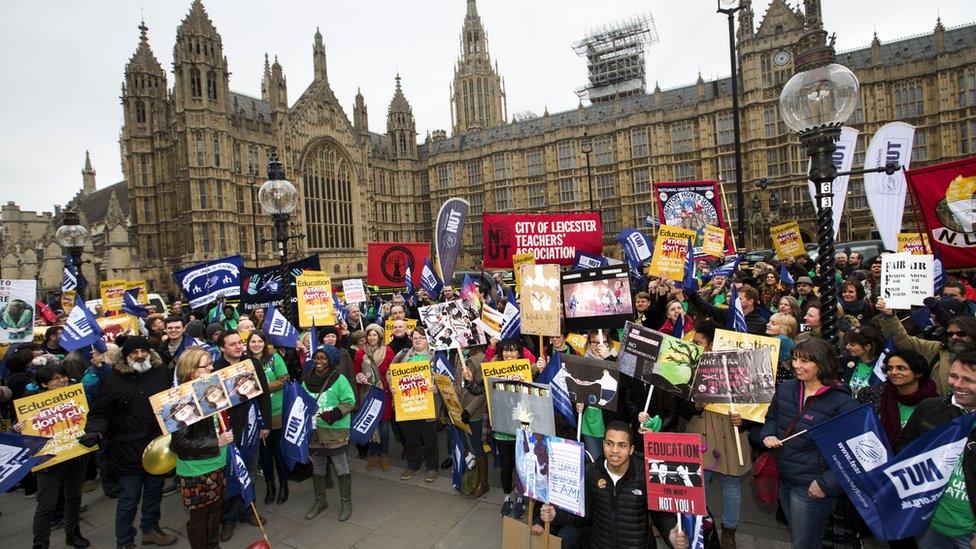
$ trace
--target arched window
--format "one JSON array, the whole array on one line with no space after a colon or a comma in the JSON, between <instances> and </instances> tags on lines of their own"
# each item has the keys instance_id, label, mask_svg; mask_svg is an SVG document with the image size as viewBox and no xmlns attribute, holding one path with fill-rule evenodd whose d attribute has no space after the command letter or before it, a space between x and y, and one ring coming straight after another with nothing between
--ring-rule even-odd
<instances>
[{"instance_id":1,"label":"arched window","mask_svg":"<svg viewBox=\"0 0 976 549\"><path fill-rule=\"evenodd\" d=\"M213 137L213 148L214 160L215 166L220 167L221 163L220 152L220 140L219 135L215 134Z\"/></svg>"},{"instance_id":2,"label":"arched window","mask_svg":"<svg viewBox=\"0 0 976 549\"><path fill-rule=\"evenodd\" d=\"M201 84L201 78L199 70L195 68L191 68L189 72L190 72L190 92L192 97L201 97L202 93Z\"/></svg>"},{"instance_id":3,"label":"arched window","mask_svg":"<svg viewBox=\"0 0 976 549\"><path fill-rule=\"evenodd\" d=\"M137 123L146 123L146 113L145 106L144 102L140 100L135 102L136 120Z\"/></svg>"},{"instance_id":4,"label":"arched window","mask_svg":"<svg viewBox=\"0 0 976 549\"><path fill-rule=\"evenodd\" d=\"M323 140L315 145L305 156L302 167L305 212L308 222L307 231L309 248L315 250L342 248L352 248L356 245L353 233L354 224L352 203L353 197L351 167L340 149L330 142Z\"/></svg>"},{"instance_id":5,"label":"arched window","mask_svg":"<svg viewBox=\"0 0 976 549\"><path fill-rule=\"evenodd\" d=\"M208 99L216 101L217 99L217 77L216 72L211 70L207 74L207 93Z\"/></svg>"}]
</instances>

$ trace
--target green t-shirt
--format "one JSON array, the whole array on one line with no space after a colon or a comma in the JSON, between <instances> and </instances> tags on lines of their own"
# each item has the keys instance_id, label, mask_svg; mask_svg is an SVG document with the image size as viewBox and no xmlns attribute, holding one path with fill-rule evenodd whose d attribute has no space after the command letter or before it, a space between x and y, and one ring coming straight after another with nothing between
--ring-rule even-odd
<instances>
[{"instance_id":1,"label":"green t-shirt","mask_svg":"<svg viewBox=\"0 0 976 549\"><path fill-rule=\"evenodd\" d=\"M848 384L853 395L857 395L859 391L869 385L870 377L873 367L859 360L857 366L854 370Z\"/></svg>"},{"instance_id":2,"label":"green t-shirt","mask_svg":"<svg viewBox=\"0 0 976 549\"><path fill-rule=\"evenodd\" d=\"M903 428L907 423L915 409L915 406L911 406L897 403L899 414L900 424Z\"/></svg>"},{"instance_id":3,"label":"green t-shirt","mask_svg":"<svg viewBox=\"0 0 976 549\"><path fill-rule=\"evenodd\" d=\"M219 452L216 456L207 458L184 460L177 458L176 467L176 474L183 477L193 477L203 475L225 467L227 463L227 451L226 446L219 448ZM213 420L216 426L218 420L215 415Z\"/></svg>"},{"instance_id":4,"label":"green t-shirt","mask_svg":"<svg viewBox=\"0 0 976 549\"><path fill-rule=\"evenodd\" d=\"M317 402L318 406L318 413L336 408L341 403L355 404L355 396L349 383L344 375L339 374L336 380L328 390L321 392L318 396ZM315 426L320 429L349 429L350 423L350 414L346 414L339 420L334 423L327 423L321 418L317 416ZM303 383L301 387L312 395L315 396Z\"/></svg>"},{"instance_id":5,"label":"green t-shirt","mask_svg":"<svg viewBox=\"0 0 976 549\"><path fill-rule=\"evenodd\" d=\"M602 410L596 407L586 406L583 412L583 422L581 430L581 434L593 437L603 438L605 434L605 427L603 419Z\"/></svg>"},{"instance_id":6,"label":"green t-shirt","mask_svg":"<svg viewBox=\"0 0 976 549\"><path fill-rule=\"evenodd\" d=\"M287 368L282 358L278 353L273 353L270 359L266 360L263 366L267 380L270 383L288 375ZM283 400L283 390L274 391L270 396L273 416L280 416L282 412Z\"/></svg>"},{"instance_id":7,"label":"green t-shirt","mask_svg":"<svg viewBox=\"0 0 976 549\"><path fill-rule=\"evenodd\" d=\"M943 493L932 516L930 526L943 536L956 537L973 534L976 530L976 518L973 513L968 499L962 467L963 460L960 456Z\"/></svg>"}]
</instances>

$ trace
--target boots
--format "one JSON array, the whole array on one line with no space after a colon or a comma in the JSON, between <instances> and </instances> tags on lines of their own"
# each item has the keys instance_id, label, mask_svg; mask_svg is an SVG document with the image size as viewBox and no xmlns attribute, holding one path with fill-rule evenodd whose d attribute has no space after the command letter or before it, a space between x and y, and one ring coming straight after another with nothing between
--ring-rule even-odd
<instances>
[{"instance_id":1,"label":"boots","mask_svg":"<svg viewBox=\"0 0 976 549\"><path fill-rule=\"evenodd\" d=\"M380 456L379 459L379 465L382 470L385 471L389 470L391 466L388 456Z\"/></svg>"},{"instance_id":2,"label":"boots","mask_svg":"<svg viewBox=\"0 0 976 549\"><path fill-rule=\"evenodd\" d=\"M728 528L723 526L720 539L720 545L721 549L736 549L736 542L735 538L736 528Z\"/></svg>"},{"instance_id":3,"label":"boots","mask_svg":"<svg viewBox=\"0 0 976 549\"><path fill-rule=\"evenodd\" d=\"M275 501L276 497L276 489L273 480L266 480L266 495L264 499L265 505L270 505Z\"/></svg>"},{"instance_id":4,"label":"boots","mask_svg":"<svg viewBox=\"0 0 976 549\"><path fill-rule=\"evenodd\" d=\"M325 477L325 485L326 489L333 489L334 487L333 472L331 462L328 462Z\"/></svg>"},{"instance_id":5,"label":"boots","mask_svg":"<svg viewBox=\"0 0 976 549\"><path fill-rule=\"evenodd\" d=\"M289 492L288 482L285 480L281 480L279 487L279 492L277 497L276 504L281 505L285 503L288 500Z\"/></svg>"},{"instance_id":6,"label":"boots","mask_svg":"<svg viewBox=\"0 0 976 549\"><path fill-rule=\"evenodd\" d=\"M366 468L365 466L366 471L372 471L377 467L378 463L378 458L375 456L368 456L367 461Z\"/></svg>"},{"instance_id":7,"label":"boots","mask_svg":"<svg viewBox=\"0 0 976 549\"><path fill-rule=\"evenodd\" d=\"M71 547L82 548L90 546L90 542L81 535L80 526L76 525L73 529L65 531L66 539L66 546Z\"/></svg>"},{"instance_id":8,"label":"boots","mask_svg":"<svg viewBox=\"0 0 976 549\"><path fill-rule=\"evenodd\" d=\"M338 520L341 521L349 520L352 511L351 494L351 474L346 474L344 475L338 475L338 480L340 495L340 503L341 505Z\"/></svg>"},{"instance_id":9,"label":"boots","mask_svg":"<svg viewBox=\"0 0 976 549\"><path fill-rule=\"evenodd\" d=\"M476 457L476 463L478 475L478 484L470 496L473 500L479 498L489 491L488 480L488 466L487 457L483 455Z\"/></svg>"},{"instance_id":10,"label":"boots","mask_svg":"<svg viewBox=\"0 0 976 549\"><path fill-rule=\"evenodd\" d=\"M325 475L317 475L313 474L312 478L314 487L315 501L310 509L305 515L305 520L311 520L313 519L328 508L328 503L326 497L326 479Z\"/></svg>"}]
</instances>

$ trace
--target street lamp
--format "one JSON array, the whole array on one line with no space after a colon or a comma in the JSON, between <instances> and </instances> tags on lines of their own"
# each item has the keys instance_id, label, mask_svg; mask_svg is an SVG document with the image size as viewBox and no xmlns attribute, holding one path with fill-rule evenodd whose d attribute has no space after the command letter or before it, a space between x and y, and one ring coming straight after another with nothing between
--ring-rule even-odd
<instances>
[{"instance_id":1,"label":"street lamp","mask_svg":"<svg viewBox=\"0 0 976 549\"><path fill-rule=\"evenodd\" d=\"M273 241L277 241L280 265L280 274L283 287L283 295L282 302L285 316L294 324L293 319L290 290L291 285L288 280L287 255L287 245L289 240L305 236L289 234L289 219L298 202L298 193L294 185L286 180L283 165L279 160L276 152L272 152L269 157L268 166L268 180L261 187L258 192L258 199L264 211L273 218L275 234Z\"/></svg>"},{"instance_id":2,"label":"street lamp","mask_svg":"<svg viewBox=\"0 0 976 549\"><path fill-rule=\"evenodd\" d=\"M590 154L592 151L592 144L587 132L584 132L581 142L581 151L585 154L586 170L586 175L588 188L589 202L589 207L590 211L594 211L593 191L590 170Z\"/></svg>"},{"instance_id":3,"label":"street lamp","mask_svg":"<svg viewBox=\"0 0 976 549\"><path fill-rule=\"evenodd\" d=\"M834 240L832 214L833 191L832 184L838 173L832 158L843 124L853 113L857 104L859 83L855 75L847 68L836 63L833 41L827 42L827 33L816 22L803 33L796 46L796 74L787 82L782 91L779 103L782 120L798 134L811 159L809 178L818 188L816 193L818 232L822 327L822 337L832 343L837 342L837 297L835 277Z\"/></svg>"},{"instance_id":4,"label":"street lamp","mask_svg":"<svg viewBox=\"0 0 976 549\"><path fill-rule=\"evenodd\" d=\"M739 0L718 0L717 12L727 14L730 58L732 106L734 148L736 201L737 199L738 242L745 243L745 205L741 161L741 132L739 118L738 80L737 67L737 60L734 23L734 14L743 8Z\"/></svg>"},{"instance_id":5,"label":"street lamp","mask_svg":"<svg viewBox=\"0 0 976 549\"><path fill-rule=\"evenodd\" d=\"M84 296L86 289L82 275L82 252L88 238L88 230L80 224L80 218L77 212L72 208L67 208L64 212L62 224L56 231L55 238L63 250L65 267L73 271L78 285L76 289L78 295Z\"/></svg>"}]
</instances>

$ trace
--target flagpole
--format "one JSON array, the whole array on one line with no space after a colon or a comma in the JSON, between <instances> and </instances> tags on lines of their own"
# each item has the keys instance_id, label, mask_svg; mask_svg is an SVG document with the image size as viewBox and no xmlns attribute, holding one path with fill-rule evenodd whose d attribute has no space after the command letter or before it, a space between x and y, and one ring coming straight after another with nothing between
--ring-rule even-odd
<instances>
[{"instance_id":1,"label":"flagpole","mask_svg":"<svg viewBox=\"0 0 976 549\"><path fill-rule=\"evenodd\" d=\"M253 499L250 504L255 520L260 529L265 540L268 544L270 548L270 541L263 525L255 504ZM226 432L227 430L226 424L224 420L222 412L218 412L217 414L221 432ZM235 444L232 440L230 444Z\"/></svg>"},{"instance_id":2,"label":"flagpole","mask_svg":"<svg viewBox=\"0 0 976 549\"><path fill-rule=\"evenodd\" d=\"M729 214L728 202L726 198L726 194L723 182L716 186L718 186L722 195L723 208L725 211L726 226L730 229L726 231L732 242L733 250L736 253L740 253L739 252L735 238L735 231L731 231L731 218ZM739 218L738 223L742 223L745 221Z\"/></svg>"},{"instance_id":3,"label":"flagpole","mask_svg":"<svg viewBox=\"0 0 976 549\"><path fill-rule=\"evenodd\" d=\"M648 383L648 393L645 402L644 409L644 413L648 413L650 403L654 390L654 385Z\"/></svg>"}]
</instances>

